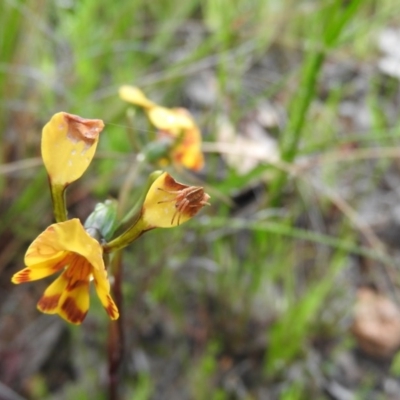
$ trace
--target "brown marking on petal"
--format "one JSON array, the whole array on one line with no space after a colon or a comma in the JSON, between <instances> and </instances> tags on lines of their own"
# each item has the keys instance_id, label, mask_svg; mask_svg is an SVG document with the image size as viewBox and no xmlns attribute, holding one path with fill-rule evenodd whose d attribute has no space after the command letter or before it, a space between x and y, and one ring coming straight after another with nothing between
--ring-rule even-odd
<instances>
[{"instance_id":1,"label":"brown marking on petal","mask_svg":"<svg viewBox=\"0 0 400 400\"><path fill-rule=\"evenodd\" d=\"M67 136L71 141L75 143L80 141L84 141L87 147L91 147L98 137L100 132L104 129L104 124L102 120L98 119L87 119L68 113L64 113L64 118L68 125L68 131Z\"/></svg>"},{"instance_id":2,"label":"brown marking on petal","mask_svg":"<svg viewBox=\"0 0 400 400\"><path fill-rule=\"evenodd\" d=\"M62 293L50 296L42 296L42 297L37 304L38 309L42 311L43 312L53 311L58 307L58 303L61 296L61 294Z\"/></svg>"},{"instance_id":3,"label":"brown marking on petal","mask_svg":"<svg viewBox=\"0 0 400 400\"><path fill-rule=\"evenodd\" d=\"M68 261L69 260L64 259L60 261L51 266L51 269L55 271L57 271L61 269L67 265Z\"/></svg>"},{"instance_id":4,"label":"brown marking on petal","mask_svg":"<svg viewBox=\"0 0 400 400\"><path fill-rule=\"evenodd\" d=\"M116 319L119 317L119 313L117 308L110 295L107 295L107 307L105 307L107 313L112 320Z\"/></svg>"},{"instance_id":5,"label":"brown marking on petal","mask_svg":"<svg viewBox=\"0 0 400 400\"><path fill-rule=\"evenodd\" d=\"M12 282L16 284L18 284L28 282L31 280L30 277L31 269L25 269L15 274L12 278Z\"/></svg>"},{"instance_id":6,"label":"brown marking on petal","mask_svg":"<svg viewBox=\"0 0 400 400\"><path fill-rule=\"evenodd\" d=\"M88 281L89 277L91 273L91 264L84 257L77 254L72 254L69 260L69 265L65 273L67 278L72 282L79 281Z\"/></svg>"},{"instance_id":7,"label":"brown marking on petal","mask_svg":"<svg viewBox=\"0 0 400 400\"><path fill-rule=\"evenodd\" d=\"M190 186L182 184L176 181L172 178L172 176L167 173L164 179L164 184L163 186L165 191L170 192L179 191L187 188Z\"/></svg>"},{"instance_id":8,"label":"brown marking on petal","mask_svg":"<svg viewBox=\"0 0 400 400\"><path fill-rule=\"evenodd\" d=\"M77 305L74 298L70 297L67 297L61 307L61 309L65 312L67 320L72 323L76 324L80 324L85 318L87 314L87 311L83 312Z\"/></svg>"},{"instance_id":9,"label":"brown marking on petal","mask_svg":"<svg viewBox=\"0 0 400 400\"><path fill-rule=\"evenodd\" d=\"M175 206L176 210L172 217L171 224L172 226L177 215L178 217L177 225L181 224L180 223L181 215L184 214L190 218L192 217L200 211L200 209L206 205L211 205L207 201L211 198L206 192L205 194L203 187L191 186L185 188L177 191L167 191L159 187L158 190L166 191L167 193L176 194L175 198L170 200L157 202L162 203L171 201L175 201Z\"/></svg>"},{"instance_id":10,"label":"brown marking on petal","mask_svg":"<svg viewBox=\"0 0 400 400\"><path fill-rule=\"evenodd\" d=\"M88 286L89 282L89 280L76 280L70 279L68 284L66 288L67 291L71 291L80 287L84 286Z\"/></svg>"}]
</instances>

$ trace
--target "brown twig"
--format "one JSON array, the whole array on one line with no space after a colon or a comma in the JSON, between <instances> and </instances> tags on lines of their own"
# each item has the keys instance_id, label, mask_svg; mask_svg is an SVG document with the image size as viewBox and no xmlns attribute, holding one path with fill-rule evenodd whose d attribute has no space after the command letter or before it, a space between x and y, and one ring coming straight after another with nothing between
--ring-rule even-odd
<instances>
[{"instance_id":1,"label":"brown twig","mask_svg":"<svg viewBox=\"0 0 400 400\"><path fill-rule=\"evenodd\" d=\"M108 346L108 353L109 395L109 400L117 400L120 398L119 393L119 388L121 368L123 363L124 347L123 322L123 311L122 278L122 251L116 251L113 256L111 268L114 279L112 286L112 294L119 311L119 319L110 323Z\"/></svg>"}]
</instances>

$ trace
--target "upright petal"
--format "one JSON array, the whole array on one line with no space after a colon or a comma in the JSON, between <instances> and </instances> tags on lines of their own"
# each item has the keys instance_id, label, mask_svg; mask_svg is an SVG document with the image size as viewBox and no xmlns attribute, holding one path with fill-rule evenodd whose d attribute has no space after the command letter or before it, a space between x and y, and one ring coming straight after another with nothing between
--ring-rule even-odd
<instances>
[{"instance_id":1,"label":"upright petal","mask_svg":"<svg viewBox=\"0 0 400 400\"><path fill-rule=\"evenodd\" d=\"M82 176L93 158L98 142L99 134L102 130L104 126L103 121L96 119L85 119L81 117L63 112L54 115L51 119L45 126L42 133L42 157L52 184L55 185L65 186Z\"/></svg>"}]
</instances>

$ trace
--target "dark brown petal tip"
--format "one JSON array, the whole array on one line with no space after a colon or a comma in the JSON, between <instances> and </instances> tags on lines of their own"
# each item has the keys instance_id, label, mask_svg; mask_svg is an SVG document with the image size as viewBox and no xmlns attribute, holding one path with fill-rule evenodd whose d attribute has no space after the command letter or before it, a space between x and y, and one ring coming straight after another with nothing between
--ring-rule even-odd
<instances>
[{"instance_id":1,"label":"dark brown petal tip","mask_svg":"<svg viewBox=\"0 0 400 400\"><path fill-rule=\"evenodd\" d=\"M58 307L58 303L61 296L61 294L55 294L57 295L49 296L43 296L39 301L37 305L38 309L44 313L48 313L54 311Z\"/></svg>"},{"instance_id":2,"label":"dark brown petal tip","mask_svg":"<svg viewBox=\"0 0 400 400\"><path fill-rule=\"evenodd\" d=\"M97 138L104 127L103 121L99 119L87 119L68 113L64 113L64 117L68 125L68 132L67 136L74 142L84 141L88 145L92 145Z\"/></svg>"}]
</instances>

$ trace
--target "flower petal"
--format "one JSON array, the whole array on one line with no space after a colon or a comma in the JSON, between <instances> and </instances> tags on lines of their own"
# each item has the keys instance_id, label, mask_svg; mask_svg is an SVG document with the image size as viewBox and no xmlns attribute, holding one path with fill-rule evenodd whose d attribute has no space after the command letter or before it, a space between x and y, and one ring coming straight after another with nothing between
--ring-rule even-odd
<instances>
[{"instance_id":1,"label":"flower petal","mask_svg":"<svg viewBox=\"0 0 400 400\"><path fill-rule=\"evenodd\" d=\"M56 224L51 225L35 239L29 247L25 255L25 264L28 266L33 266L39 264L46 263L50 264L52 261L57 262L65 255L65 249L59 244L57 236L54 227Z\"/></svg>"},{"instance_id":2,"label":"flower petal","mask_svg":"<svg viewBox=\"0 0 400 400\"><path fill-rule=\"evenodd\" d=\"M11 280L13 283L18 284L32 281L37 280L44 278L53 274L65 266L64 259L62 256L60 262L53 264L53 262L48 263L46 262L39 264L33 265L35 266L25 268L22 270L14 274Z\"/></svg>"},{"instance_id":3,"label":"flower petal","mask_svg":"<svg viewBox=\"0 0 400 400\"><path fill-rule=\"evenodd\" d=\"M97 146L99 134L102 130L104 126L103 121L96 119L85 119L75 115L61 112L54 115L51 119L45 126L42 133L42 157L51 181L53 185L60 185L65 186L79 178L86 170L94 155Z\"/></svg>"},{"instance_id":4,"label":"flower petal","mask_svg":"<svg viewBox=\"0 0 400 400\"><path fill-rule=\"evenodd\" d=\"M118 319L119 315L118 309L116 305L111 297L110 292L110 285L108 280L106 271L97 271L93 270L94 282L97 294L101 302L107 313L112 320Z\"/></svg>"},{"instance_id":5,"label":"flower petal","mask_svg":"<svg viewBox=\"0 0 400 400\"><path fill-rule=\"evenodd\" d=\"M79 219L74 219L51 225L54 236L53 240L57 242L57 245L65 251L75 253L85 258L94 269L98 269L100 270L105 269L104 262L102 256L103 250L98 241L93 238L86 232Z\"/></svg>"},{"instance_id":6,"label":"flower petal","mask_svg":"<svg viewBox=\"0 0 400 400\"><path fill-rule=\"evenodd\" d=\"M163 173L155 180L148 191L142 207L142 212L141 217L144 222L148 230L156 227L165 228L176 226L192 218L207 202L210 197L205 193L202 187L188 186L177 182L167 173Z\"/></svg>"},{"instance_id":7,"label":"flower petal","mask_svg":"<svg viewBox=\"0 0 400 400\"><path fill-rule=\"evenodd\" d=\"M141 90L136 87L128 85L125 85L120 87L119 91L119 95L122 100L129 102L142 107L145 108L151 108L155 106L156 106L156 104L149 100L144 94Z\"/></svg>"},{"instance_id":8,"label":"flower petal","mask_svg":"<svg viewBox=\"0 0 400 400\"><path fill-rule=\"evenodd\" d=\"M86 316L88 311L90 302L89 291L89 278L86 280L81 280L75 281L72 285L68 285L62 295L59 301L58 314L67 321L74 324L78 324L82 323Z\"/></svg>"},{"instance_id":9,"label":"flower petal","mask_svg":"<svg viewBox=\"0 0 400 400\"><path fill-rule=\"evenodd\" d=\"M191 116L186 110L177 108L178 109L169 109L161 106L157 106L148 110L147 113L150 120L155 127L162 130L166 130L176 137L185 129L189 129L195 127L194 122Z\"/></svg>"},{"instance_id":10,"label":"flower petal","mask_svg":"<svg viewBox=\"0 0 400 400\"><path fill-rule=\"evenodd\" d=\"M37 308L44 313L50 314L54 314L58 312L58 308L60 299L68 284L68 280L64 272L48 287L39 301L37 305Z\"/></svg>"},{"instance_id":11,"label":"flower petal","mask_svg":"<svg viewBox=\"0 0 400 400\"><path fill-rule=\"evenodd\" d=\"M198 171L202 169L204 165L204 158L203 154L201 150L201 134L199 129L195 125L195 127L185 130L182 141L172 152L172 158L175 164L182 165L186 168L190 169L194 171Z\"/></svg>"}]
</instances>

